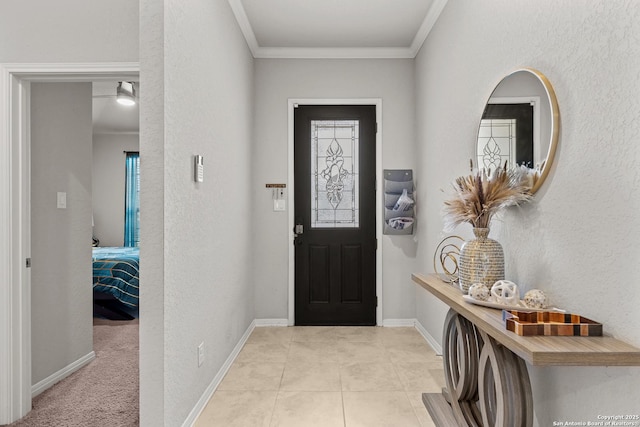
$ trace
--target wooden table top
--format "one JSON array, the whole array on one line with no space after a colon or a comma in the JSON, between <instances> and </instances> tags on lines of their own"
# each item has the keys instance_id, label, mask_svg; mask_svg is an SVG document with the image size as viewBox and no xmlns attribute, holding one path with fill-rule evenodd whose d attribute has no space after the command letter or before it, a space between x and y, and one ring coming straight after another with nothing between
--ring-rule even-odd
<instances>
[{"instance_id":1,"label":"wooden table top","mask_svg":"<svg viewBox=\"0 0 640 427\"><path fill-rule=\"evenodd\" d=\"M610 336L583 337L549 336L535 336L529 337L521 336L507 330L502 320L502 311L469 303L464 300L462 292L457 288L442 280L435 274L428 275L416 273L412 275L412 280L444 302L461 315L473 323L480 329L532 365L539 366L640 366L640 349Z\"/></svg>"}]
</instances>

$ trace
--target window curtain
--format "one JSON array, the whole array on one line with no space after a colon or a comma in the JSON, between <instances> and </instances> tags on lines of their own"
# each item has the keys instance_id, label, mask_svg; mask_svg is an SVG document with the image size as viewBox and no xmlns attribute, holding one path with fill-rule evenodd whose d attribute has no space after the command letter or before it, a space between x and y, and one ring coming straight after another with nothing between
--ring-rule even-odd
<instances>
[{"instance_id":1,"label":"window curtain","mask_svg":"<svg viewBox=\"0 0 640 427\"><path fill-rule=\"evenodd\" d=\"M125 220L124 247L139 247L139 225L140 205L139 190L140 186L139 165L139 152L126 152L126 178L125 201Z\"/></svg>"}]
</instances>

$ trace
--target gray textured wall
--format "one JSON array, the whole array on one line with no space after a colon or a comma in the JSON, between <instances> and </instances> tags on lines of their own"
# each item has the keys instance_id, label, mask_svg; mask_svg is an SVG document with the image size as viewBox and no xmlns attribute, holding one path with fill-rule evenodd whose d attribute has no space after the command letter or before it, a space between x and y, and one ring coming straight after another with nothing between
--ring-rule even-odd
<instances>
[{"instance_id":1,"label":"gray textured wall","mask_svg":"<svg viewBox=\"0 0 640 427\"><path fill-rule=\"evenodd\" d=\"M200 0L187 3L144 0L141 10L141 29L145 47L141 57L142 100L141 119L141 356L141 423L146 426L177 426L183 423L254 319L252 268L251 178L253 103L253 60L228 3L221 0ZM193 158L196 154L204 156L204 183L193 182ZM201 342L205 343L205 363L198 368L196 348Z\"/></svg>"},{"instance_id":2,"label":"gray textured wall","mask_svg":"<svg viewBox=\"0 0 640 427\"><path fill-rule=\"evenodd\" d=\"M450 0L417 58L419 168L431 185L419 187L419 197L430 207L419 213L421 271L431 272L433 251L443 234L440 211L445 195L439 191L460 175L466 174L484 104L501 77L522 66L537 68L549 78L557 94L561 118L560 144L550 175L530 206L508 211L502 221L494 221L492 234L505 248L506 276L528 289L543 288L556 305L603 323L605 332L640 346L640 289L635 285L640 277L639 251L640 227L637 214L640 203L638 164L640 156L637 140L640 133L638 85L640 74L640 7L637 1L490 1ZM553 421L596 421L598 415L638 413L638 368L530 368L538 426L551 426ZM418 288L418 319L432 335L440 338L444 308ZM462 225L456 232L471 237L471 227Z\"/></svg>"},{"instance_id":3,"label":"gray textured wall","mask_svg":"<svg viewBox=\"0 0 640 427\"><path fill-rule=\"evenodd\" d=\"M253 185L256 204L253 215L253 222L256 226L254 234L254 279L256 290L256 318L287 319L288 285L288 252L290 245L288 234L291 227L286 212L274 212L270 192L265 190L264 185L269 182L287 182L288 160L288 128L287 117L288 99L341 99L382 98L382 158L378 159L384 168L413 169L415 165L414 60L294 60L260 59L256 61L256 107ZM413 286L408 278L413 268L417 244L411 236L393 236L385 235L380 243L382 259L383 300L383 319L413 319L415 315ZM287 209L292 209L292 198L289 192ZM377 214L381 215L382 209L379 205Z\"/></svg>"},{"instance_id":4,"label":"gray textured wall","mask_svg":"<svg viewBox=\"0 0 640 427\"><path fill-rule=\"evenodd\" d=\"M31 274L32 316L32 383L35 384L91 352L93 348L92 311L91 215L92 152L91 83L33 83L31 89L31 212L32 270ZM66 192L67 209L57 209L57 192Z\"/></svg>"},{"instance_id":5,"label":"gray textured wall","mask_svg":"<svg viewBox=\"0 0 640 427\"><path fill-rule=\"evenodd\" d=\"M93 134L93 183L92 187L94 196L93 198L94 234L100 241L100 246L124 246L124 208L126 169L124 151L139 151L139 136L131 134Z\"/></svg>"}]
</instances>

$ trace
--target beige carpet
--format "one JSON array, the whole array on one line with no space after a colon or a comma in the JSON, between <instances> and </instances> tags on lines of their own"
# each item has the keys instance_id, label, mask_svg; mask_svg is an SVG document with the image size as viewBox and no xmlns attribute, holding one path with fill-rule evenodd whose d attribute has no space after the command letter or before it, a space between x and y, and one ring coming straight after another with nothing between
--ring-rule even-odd
<instances>
[{"instance_id":1,"label":"beige carpet","mask_svg":"<svg viewBox=\"0 0 640 427\"><path fill-rule=\"evenodd\" d=\"M94 349L97 358L89 364L39 395L33 401L33 410L24 418L10 425L17 427L34 426L81 427L122 427L139 425L138 320L128 321L114 321L94 319Z\"/></svg>"}]
</instances>

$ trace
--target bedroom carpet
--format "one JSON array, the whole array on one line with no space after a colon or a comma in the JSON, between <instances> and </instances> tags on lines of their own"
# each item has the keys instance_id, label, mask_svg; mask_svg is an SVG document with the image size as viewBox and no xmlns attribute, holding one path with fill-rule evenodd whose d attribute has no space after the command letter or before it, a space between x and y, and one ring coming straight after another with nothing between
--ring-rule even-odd
<instances>
[{"instance_id":1,"label":"bedroom carpet","mask_svg":"<svg viewBox=\"0 0 640 427\"><path fill-rule=\"evenodd\" d=\"M25 417L9 426L13 427L58 426L73 427L77 426L88 427L122 427L139 425L139 415L138 320L128 321L113 321L94 318L94 350L97 358L78 371L56 384L33 399L33 410Z\"/></svg>"}]
</instances>

